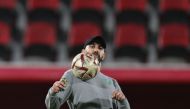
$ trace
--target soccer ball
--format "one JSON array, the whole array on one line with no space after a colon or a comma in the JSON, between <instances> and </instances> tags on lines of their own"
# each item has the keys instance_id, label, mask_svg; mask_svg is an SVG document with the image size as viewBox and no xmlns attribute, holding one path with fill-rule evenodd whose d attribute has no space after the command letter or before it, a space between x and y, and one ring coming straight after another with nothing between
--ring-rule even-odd
<instances>
[{"instance_id":1,"label":"soccer ball","mask_svg":"<svg viewBox=\"0 0 190 109\"><path fill-rule=\"evenodd\" d=\"M77 54L73 59L72 64L71 68L72 67L73 74L77 77L83 80L87 80L92 78L95 77L95 76L100 69L100 63L98 59L98 57L97 59L94 55L90 56L86 54L82 53Z\"/></svg>"}]
</instances>

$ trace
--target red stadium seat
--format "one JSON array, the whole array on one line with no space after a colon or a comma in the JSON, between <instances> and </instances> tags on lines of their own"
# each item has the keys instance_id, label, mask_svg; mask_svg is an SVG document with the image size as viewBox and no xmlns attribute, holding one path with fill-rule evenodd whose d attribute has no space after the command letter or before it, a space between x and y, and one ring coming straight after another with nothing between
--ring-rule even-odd
<instances>
[{"instance_id":1,"label":"red stadium seat","mask_svg":"<svg viewBox=\"0 0 190 109\"><path fill-rule=\"evenodd\" d=\"M16 8L17 0L0 0L0 8L7 8L13 10Z\"/></svg>"},{"instance_id":2,"label":"red stadium seat","mask_svg":"<svg viewBox=\"0 0 190 109\"><path fill-rule=\"evenodd\" d=\"M29 21L46 21L55 23L59 24L60 16L58 12L60 4L60 1L58 0L28 0L27 3L27 9L28 13L27 11Z\"/></svg>"},{"instance_id":3,"label":"red stadium seat","mask_svg":"<svg viewBox=\"0 0 190 109\"><path fill-rule=\"evenodd\" d=\"M72 0L71 4L72 12L72 27L71 27L68 39L68 43L70 48L71 48L69 52L69 57L74 57L81 49L83 44L88 38L93 36L96 35L100 35L102 32L104 28L104 13L103 15L104 7L104 0Z\"/></svg>"},{"instance_id":4,"label":"red stadium seat","mask_svg":"<svg viewBox=\"0 0 190 109\"><path fill-rule=\"evenodd\" d=\"M59 5L60 1L58 0L30 0L26 1L29 3L27 3L28 7L27 5L28 10L32 11L30 10L32 10L44 8L53 10L57 10L59 7Z\"/></svg>"},{"instance_id":5,"label":"red stadium seat","mask_svg":"<svg viewBox=\"0 0 190 109\"><path fill-rule=\"evenodd\" d=\"M27 29L25 40L25 45L27 46L35 44L39 44L51 46L55 46L54 45L56 42L56 36L55 38L56 34L55 36L56 32L54 26L51 25L47 23L39 22L37 23L33 23L29 24L28 28Z\"/></svg>"},{"instance_id":6,"label":"red stadium seat","mask_svg":"<svg viewBox=\"0 0 190 109\"><path fill-rule=\"evenodd\" d=\"M104 20L104 0L73 0L71 5L72 11L72 18L74 22L84 22L88 21L93 22L100 26L102 28L103 28Z\"/></svg>"},{"instance_id":7,"label":"red stadium seat","mask_svg":"<svg viewBox=\"0 0 190 109\"><path fill-rule=\"evenodd\" d=\"M168 57L182 57L186 60L187 60L188 52L187 50L189 45L189 36L190 34L189 29L187 24L173 23L169 24L163 25L160 27L160 30L158 38L159 57L159 58Z\"/></svg>"},{"instance_id":8,"label":"red stadium seat","mask_svg":"<svg viewBox=\"0 0 190 109\"><path fill-rule=\"evenodd\" d=\"M188 16L189 12L190 6L189 0L160 0L159 9L160 7L160 22L163 24L173 22L180 22L185 23L185 24L189 22L189 14Z\"/></svg>"},{"instance_id":9,"label":"red stadium seat","mask_svg":"<svg viewBox=\"0 0 190 109\"><path fill-rule=\"evenodd\" d=\"M134 10L145 11L147 7L148 3L148 0L116 0L116 10L119 11L130 10Z\"/></svg>"},{"instance_id":10,"label":"red stadium seat","mask_svg":"<svg viewBox=\"0 0 190 109\"><path fill-rule=\"evenodd\" d=\"M146 55L145 50L147 42L147 32L145 26L143 25L133 23L129 23L127 24L121 24L117 26L117 30L114 43L115 45L114 57L116 58L119 57L133 57L137 58L141 61L145 61L146 59Z\"/></svg>"},{"instance_id":11,"label":"red stadium seat","mask_svg":"<svg viewBox=\"0 0 190 109\"><path fill-rule=\"evenodd\" d=\"M56 57L55 51L54 47L56 43L56 31L55 26L47 23L41 22L35 22L37 23L33 23L29 24L28 29L27 27L26 33L24 38L25 50L24 56L39 56L48 58L50 60L54 61Z\"/></svg>"},{"instance_id":12,"label":"red stadium seat","mask_svg":"<svg viewBox=\"0 0 190 109\"><path fill-rule=\"evenodd\" d=\"M102 11L104 8L104 0L72 0L72 7L73 11L76 11L82 9L91 9L99 11Z\"/></svg>"},{"instance_id":13,"label":"red stadium seat","mask_svg":"<svg viewBox=\"0 0 190 109\"><path fill-rule=\"evenodd\" d=\"M142 23L146 25L147 25L148 21L148 17L146 11L148 4L148 0L117 0L116 3L115 7L117 11L117 22L120 23L133 22L138 23Z\"/></svg>"},{"instance_id":14,"label":"red stadium seat","mask_svg":"<svg viewBox=\"0 0 190 109\"><path fill-rule=\"evenodd\" d=\"M162 12L170 10L180 10L188 12L190 7L190 5L189 0L160 0L160 11Z\"/></svg>"},{"instance_id":15,"label":"red stadium seat","mask_svg":"<svg viewBox=\"0 0 190 109\"><path fill-rule=\"evenodd\" d=\"M10 60L11 58L12 52L11 54L10 45L9 47L11 40L11 30L10 26L3 22L0 22L0 59L5 60Z\"/></svg>"},{"instance_id":16,"label":"red stadium seat","mask_svg":"<svg viewBox=\"0 0 190 109\"><path fill-rule=\"evenodd\" d=\"M97 35L101 35L101 30L96 24L88 22L84 23L79 23L80 22L76 23L73 23L72 25L68 39L69 52L69 56L70 58L75 56L76 54L80 52L82 48L85 41L91 37Z\"/></svg>"},{"instance_id":17,"label":"red stadium seat","mask_svg":"<svg viewBox=\"0 0 190 109\"><path fill-rule=\"evenodd\" d=\"M19 39L18 36L19 38L18 34L19 36L19 32L16 24L18 19L18 15L16 9L17 4L18 0L0 0L0 22L4 22L8 24L9 25L11 29L10 31L11 31L13 35L10 35L14 38L12 39Z\"/></svg>"},{"instance_id":18,"label":"red stadium seat","mask_svg":"<svg viewBox=\"0 0 190 109\"><path fill-rule=\"evenodd\" d=\"M28 21L29 25L26 31L25 37L24 40L25 45L24 56L27 57L40 57L45 58L51 61L55 61L57 57L57 54L55 48L54 48L56 43L57 37L57 30L59 26L60 17L58 11L60 3L60 0L28 0L27 3L27 7Z\"/></svg>"},{"instance_id":19,"label":"red stadium seat","mask_svg":"<svg viewBox=\"0 0 190 109\"><path fill-rule=\"evenodd\" d=\"M188 47L189 43L189 29L187 25L181 24L169 24L161 26L159 36L159 47L164 48L162 47L173 46L173 45L177 46L186 47L184 48Z\"/></svg>"},{"instance_id":20,"label":"red stadium seat","mask_svg":"<svg viewBox=\"0 0 190 109\"><path fill-rule=\"evenodd\" d=\"M17 16L16 10L17 0L0 0L0 21L1 21L5 22L9 24L13 27L15 26L15 23L17 19L17 18L16 14Z\"/></svg>"},{"instance_id":21,"label":"red stadium seat","mask_svg":"<svg viewBox=\"0 0 190 109\"><path fill-rule=\"evenodd\" d=\"M10 26L3 22L0 22L0 44L4 46L6 46L10 44L11 38L11 30Z\"/></svg>"},{"instance_id":22,"label":"red stadium seat","mask_svg":"<svg viewBox=\"0 0 190 109\"><path fill-rule=\"evenodd\" d=\"M124 24L122 25L122 24L117 27L117 31L116 36L115 43L117 47L127 45L135 46L144 47L146 44L146 31L143 25L133 24Z\"/></svg>"}]
</instances>

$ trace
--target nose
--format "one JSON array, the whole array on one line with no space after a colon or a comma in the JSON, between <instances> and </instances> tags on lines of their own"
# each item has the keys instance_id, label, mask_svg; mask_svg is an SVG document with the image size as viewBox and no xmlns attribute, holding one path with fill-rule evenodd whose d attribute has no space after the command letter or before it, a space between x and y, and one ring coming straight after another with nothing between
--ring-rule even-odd
<instances>
[{"instance_id":1,"label":"nose","mask_svg":"<svg viewBox=\"0 0 190 109\"><path fill-rule=\"evenodd\" d=\"M98 47L95 47L94 50L94 52L97 52L97 54L99 50Z\"/></svg>"},{"instance_id":2,"label":"nose","mask_svg":"<svg viewBox=\"0 0 190 109\"><path fill-rule=\"evenodd\" d=\"M93 54L98 55L99 54L99 50L96 46L93 50Z\"/></svg>"}]
</instances>

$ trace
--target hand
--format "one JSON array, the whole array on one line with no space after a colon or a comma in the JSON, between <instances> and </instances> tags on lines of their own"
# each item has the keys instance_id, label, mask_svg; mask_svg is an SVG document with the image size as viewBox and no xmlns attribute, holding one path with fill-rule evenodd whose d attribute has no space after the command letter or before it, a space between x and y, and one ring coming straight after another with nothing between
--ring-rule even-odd
<instances>
[{"instance_id":1,"label":"hand","mask_svg":"<svg viewBox=\"0 0 190 109\"><path fill-rule=\"evenodd\" d=\"M57 81L53 84L52 89L53 93L57 93L58 92L62 89L64 88L64 83L61 81Z\"/></svg>"},{"instance_id":2,"label":"hand","mask_svg":"<svg viewBox=\"0 0 190 109\"><path fill-rule=\"evenodd\" d=\"M112 97L112 98L120 101L125 99L125 96L122 91L116 90L114 92L113 90Z\"/></svg>"}]
</instances>

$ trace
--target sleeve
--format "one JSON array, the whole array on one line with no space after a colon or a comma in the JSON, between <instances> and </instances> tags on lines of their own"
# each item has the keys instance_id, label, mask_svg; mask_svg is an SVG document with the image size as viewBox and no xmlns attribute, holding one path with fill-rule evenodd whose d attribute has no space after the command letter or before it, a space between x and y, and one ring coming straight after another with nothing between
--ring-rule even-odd
<instances>
[{"instance_id":1,"label":"sleeve","mask_svg":"<svg viewBox=\"0 0 190 109\"><path fill-rule=\"evenodd\" d=\"M125 99L121 101L117 101L116 99L116 104L118 108L119 109L130 109L130 105L126 97ZM122 91L117 81L115 79L114 81L114 85L116 89L117 90L118 90Z\"/></svg>"},{"instance_id":2,"label":"sleeve","mask_svg":"<svg viewBox=\"0 0 190 109\"><path fill-rule=\"evenodd\" d=\"M45 102L47 109L59 109L63 103L65 103L66 100L70 97L72 90L71 91L72 80L72 76L71 72L65 72L63 76L61 77L61 81L62 81L66 84L64 88L64 89L61 90L57 93L53 93L51 87L49 90L45 99Z\"/></svg>"}]
</instances>

